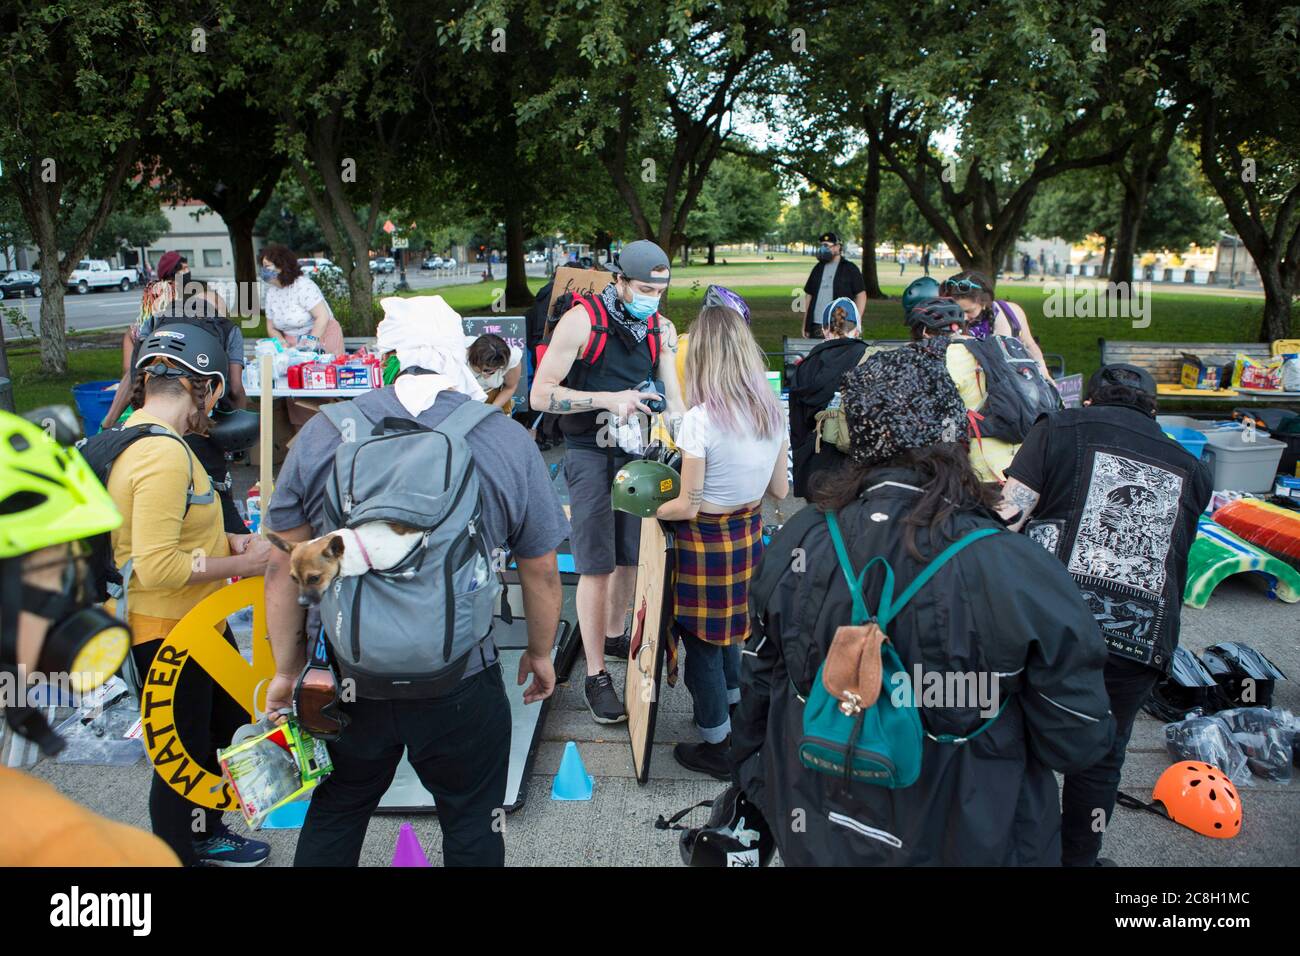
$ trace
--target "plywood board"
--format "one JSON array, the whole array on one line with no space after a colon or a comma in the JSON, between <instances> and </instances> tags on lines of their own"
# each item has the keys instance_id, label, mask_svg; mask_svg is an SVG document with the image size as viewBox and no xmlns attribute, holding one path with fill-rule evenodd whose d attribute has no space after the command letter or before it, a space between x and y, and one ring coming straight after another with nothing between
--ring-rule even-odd
<instances>
[{"instance_id":1,"label":"plywood board","mask_svg":"<svg viewBox=\"0 0 1300 956\"><path fill-rule=\"evenodd\" d=\"M625 680L625 705L628 715L628 727L635 772L639 783L645 783L648 776L663 663L671 625L672 550L670 540L666 537L661 523L655 517L642 520L637 578L634 595L632 640Z\"/></svg>"}]
</instances>

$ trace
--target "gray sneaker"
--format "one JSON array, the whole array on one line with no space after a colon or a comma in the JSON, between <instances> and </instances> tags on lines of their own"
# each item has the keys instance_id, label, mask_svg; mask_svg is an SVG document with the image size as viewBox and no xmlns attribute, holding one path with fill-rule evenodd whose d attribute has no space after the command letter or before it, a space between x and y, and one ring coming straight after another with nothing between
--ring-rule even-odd
<instances>
[{"instance_id":1,"label":"gray sneaker","mask_svg":"<svg viewBox=\"0 0 1300 956\"><path fill-rule=\"evenodd\" d=\"M609 724L619 723L627 720L626 712L614 688L612 679L606 671L602 670L597 675L586 677L584 690L586 703L596 723Z\"/></svg>"}]
</instances>

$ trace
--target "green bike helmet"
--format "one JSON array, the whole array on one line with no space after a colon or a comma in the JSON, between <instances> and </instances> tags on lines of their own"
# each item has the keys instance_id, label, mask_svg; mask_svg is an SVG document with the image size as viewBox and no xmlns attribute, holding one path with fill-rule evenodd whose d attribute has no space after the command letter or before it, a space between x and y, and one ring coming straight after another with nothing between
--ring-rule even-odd
<instances>
[{"instance_id":1,"label":"green bike helmet","mask_svg":"<svg viewBox=\"0 0 1300 956\"><path fill-rule=\"evenodd\" d=\"M905 288L902 298L902 304L905 316L917 304L927 299L940 297L940 289L938 281L931 277L925 276L916 279Z\"/></svg>"},{"instance_id":2,"label":"green bike helmet","mask_svg":"<svg viewBox=\"0 0 1300 956\"><path fill-rule=\"evenodd\" d=\"M48 547L89 537L119 527L122 519L107 492L77 449L62 447L39 427L15 415L0 411L0 559L15 557Z\"/></svg>"},{"instance_id":3,"label":"green bike helmet","mask_svg":"<svg viewBox=\"0 0 1300 956\"><path fill-rule=\"evenodd\" d=\"M658 461L642 459L630 462L616 473L612 487L611 498L612 508L644 518L654 517L660 505L677 497L680 491L680 475L674 469Z\"/></svg>"}]
</instances>

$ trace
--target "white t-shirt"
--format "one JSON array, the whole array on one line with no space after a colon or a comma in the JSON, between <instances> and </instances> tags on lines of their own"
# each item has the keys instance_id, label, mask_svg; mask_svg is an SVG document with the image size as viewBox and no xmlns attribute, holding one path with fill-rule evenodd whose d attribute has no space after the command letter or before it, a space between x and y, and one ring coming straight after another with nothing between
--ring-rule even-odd
<instances>
[{"instance_id":1,"label":"white t-shirt","mask_svg":"<svg viewBox=\"0 0 1300 956\"><path fill-rule=\"evenodd\" d=\"M739 506L762 498L768 486L785 435L779 427L771 437L766 439L742 432L725 432L716 427L705 406L695 406L685 413L676 441L679 449L685 454L705 460L703 498L710 503L725 507Z\"/></svg>"},{"instance_id":2,"label":"white t-shirt","mask_svg":"<svg viewBox=\"0 0 1300 956\"><path fill-rule=\"evenodd\" d=\"M296 337L310 333L314 321L310 310L323 300L323 295L315 283L305 275L301 275L288 287L277 287L266 283L263 298L263 309L269 322L282 333Z\"/></svg>"}]
</instances>

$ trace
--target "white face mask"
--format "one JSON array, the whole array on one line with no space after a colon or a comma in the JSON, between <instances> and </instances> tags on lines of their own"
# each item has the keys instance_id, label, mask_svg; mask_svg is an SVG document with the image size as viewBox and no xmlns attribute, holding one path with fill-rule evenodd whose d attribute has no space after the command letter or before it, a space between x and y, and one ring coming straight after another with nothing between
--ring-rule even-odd
<instances>
[{"instance_id":1,"label":"white face mask","mask_svg":"<svg viewBox=\"0 0 1300 956\"><path fill-rule=\"evenodd\" d=\"M504 381L505 369L500 369L490 373L483 373L475 369L474 372L475 377L479 384L486 392L501 387Z\"/></svg>"}]
</instances>

